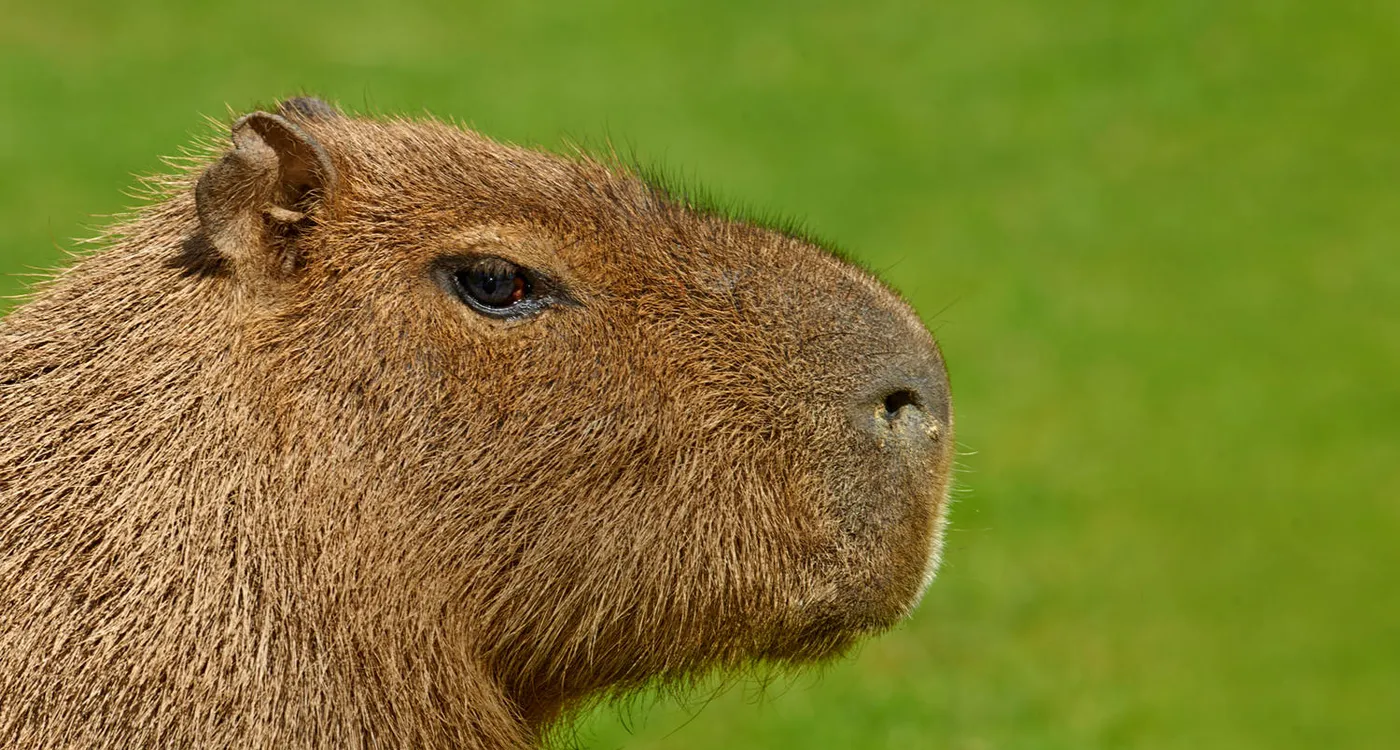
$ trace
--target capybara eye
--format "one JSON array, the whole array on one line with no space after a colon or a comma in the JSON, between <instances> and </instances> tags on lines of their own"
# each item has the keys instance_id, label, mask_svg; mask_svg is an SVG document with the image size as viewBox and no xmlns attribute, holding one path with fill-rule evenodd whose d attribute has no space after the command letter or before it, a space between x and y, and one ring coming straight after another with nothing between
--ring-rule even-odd
<instances>
[{"instance_id":1,"label":"capybara eye","mask_svg":"<svg viewBox=\"0 0 1400 750\"><path fill-rule=\"evenodd\" d=\"M454 273L459 292L468 304L489 311L506 311L529 297L531 292L531 282L523 268L501 258L489 257L476 259Z\"/></svg>"},{"instance_id":2,"label":"capybara eye","mask_svg":"<svg viewBox=\"0 0 1400 750\"><path fill-rule=\"evenodd\" d=\"M532 317L548 308L560 305L575 306L579 304L561 282L547 275L497 256L477 255L450 255L435 260L428 271L439 286L479 314L490 317L515 320Z\"/></svg>"}]
</instances>

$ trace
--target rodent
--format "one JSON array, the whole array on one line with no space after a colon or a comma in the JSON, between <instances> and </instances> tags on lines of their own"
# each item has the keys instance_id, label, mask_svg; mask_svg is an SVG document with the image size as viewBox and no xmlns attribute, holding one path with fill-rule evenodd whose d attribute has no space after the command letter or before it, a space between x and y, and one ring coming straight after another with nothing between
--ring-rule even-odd
<instances>
[{"instance_id":1,"label":"rodent","mask_svg":"<svg viewBox=\"0 0 1400 750\"><path fill-rule=\"evenodd\" d=\"M162 182L160 199L114 229L103 247L60 272L0 322L0 745L7 747L536 747L588 702L762 661L801 665L838 656L859 639L896 623L913 608L937 566L952 460L952 403L942 354L918 316L883 283L805 238L710 212L610 161L509 147L441 121L355 118L318 99L299 98L237 120L229 143Z\"/></svg>"}]
</instances>

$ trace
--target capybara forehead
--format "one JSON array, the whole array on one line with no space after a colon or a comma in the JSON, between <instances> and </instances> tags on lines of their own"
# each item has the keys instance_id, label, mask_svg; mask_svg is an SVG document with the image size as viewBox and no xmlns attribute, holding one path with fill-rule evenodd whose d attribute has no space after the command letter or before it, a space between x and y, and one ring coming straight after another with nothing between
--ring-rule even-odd
<instances>
[{"instance_id":1,"label":"capybara forehead","mask_svg":"<svg viewBox=\"0 0 1400 750\"><path fill-rule=\"evenodd\" d=\"M430 121L352 119L342 118L305 124L327 148L346 184L338 209L368 226L380 225L398 242L417 233L427 243L453 242L454 235L481 227L505 227L510 238L523 241L523 234L535 232L535 248L553 245L563 253L575 247L574 256L648 269L659 276L693 270L721 285L746 275L747 268L804 246L799 252L820 251L803 239L747 221L735 220L702 206L617 159L578 153L563 155L499 143L452 124Z\"/></svg>"}]
</instances>

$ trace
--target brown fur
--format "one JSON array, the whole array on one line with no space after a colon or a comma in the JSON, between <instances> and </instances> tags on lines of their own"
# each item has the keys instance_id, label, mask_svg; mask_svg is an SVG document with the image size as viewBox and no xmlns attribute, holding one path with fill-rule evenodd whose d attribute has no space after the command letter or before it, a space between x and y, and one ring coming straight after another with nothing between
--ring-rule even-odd
<instances>
[{"instance_id":1,"label":"brown fur","mask_svg":"<svg viewBox=\"0 0 1400 750\"><path fill-rule=\"evenodd\" d=\"M934 342L910 309L871 277L801 239L689 208L616 165L507 147L441 122L357 120L309 99L238 123L233 147L165 183L163 199L114 231L103 249L64 271L0 324L0 747L532 747L585 701L763 661L797 665L838 655L857 638L893 625L915 605L937 556L952 440L947 384ZM562 279L575 301L508 323L479 315L432 281L432 264L466 252L502 256ZM913 404L883 413L889 394L905 394Z\"/></svg>"}]
</instances>

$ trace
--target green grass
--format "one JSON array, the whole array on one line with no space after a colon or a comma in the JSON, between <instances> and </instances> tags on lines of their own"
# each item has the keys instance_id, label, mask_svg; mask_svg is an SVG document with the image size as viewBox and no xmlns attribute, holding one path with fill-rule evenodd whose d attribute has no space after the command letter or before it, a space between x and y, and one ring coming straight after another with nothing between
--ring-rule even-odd
<instances>
[{"instance_id":1,"label":"green grass","mask_svg":"<svg viewBox=\"0 0 1400 750\"><path fill-rule=\"evenodd\" d=\"M623 715L603 711L579 730L579 744L597 748L1400 748L1400 180L1400 6L1393 2L1020 0L956 3L707 2L683 9L643 2L508 4L305 3L46 2L6 0L0 39L0 273L55 265L62 249L130 201L120 193L202 129L200 114L219 115L308 89L357 109L454 115L499 138L548 145L607 139L697 177L734 201L795 216L884 274L931 319L951 365L964 458L945 570L912 622L823 673L760 691L741 684L697 713L669 702ZM21 282L8 275L0 294L16 294Z\"/></svg>"}]
</instances>

